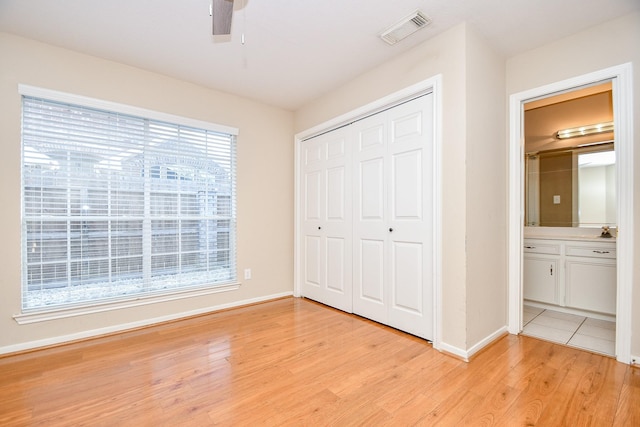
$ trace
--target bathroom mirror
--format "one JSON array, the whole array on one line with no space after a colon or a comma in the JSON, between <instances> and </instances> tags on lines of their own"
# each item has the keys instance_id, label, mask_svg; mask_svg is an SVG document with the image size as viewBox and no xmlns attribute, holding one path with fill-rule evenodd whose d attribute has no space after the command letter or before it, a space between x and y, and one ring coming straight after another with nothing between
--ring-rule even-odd
<instances>
[{"instance_id":1,"label":"bathroom mirror","mask_svg":"<svg viewBox=\"0 0 640 427\"><path fill-rule=\"evenodd\" d=\"M617 221L615 151L613 140L613 113L611 83L606 82L526 103L524 108L525 140L525 226L562 227L588 227L599 228L605 225L615 228Z\"/></svg>"}]
</instances>

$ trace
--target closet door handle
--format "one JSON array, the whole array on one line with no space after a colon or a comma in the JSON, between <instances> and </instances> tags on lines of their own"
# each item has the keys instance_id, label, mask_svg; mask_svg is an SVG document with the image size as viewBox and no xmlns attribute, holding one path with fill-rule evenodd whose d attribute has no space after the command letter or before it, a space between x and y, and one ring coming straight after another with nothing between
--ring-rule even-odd
<instances>
[{"instance_id":1,"label":"closet door handle","mask_svg":"<svg viewBox=\"0 0 640 427\"><path fill-rule=\"evenodd\" d=\"M551 264L550 267L550 275L553 276L553 264Z\"/></svg>"},{"instance_id":2,"label":"closet door handle","mask_svg":"<svg viewBox=\"0 0 640 427\"><path fill-rule=\"evenodd\" d=\"M594 253L602 254L606 254L610 253L609 251L593 250Z\"/></svg>"},{"instance_id":3,"label":"closet door handle","mask_svg":"<svg viewBox=\"0 0 640 427\"><path fill-rule=\"evenodd\" d=\"M318 226L318 230L321 230L323 228L320 226Z\"/></svg>"},{"instance_id":4,"label":"closet door handle","mask_svg":"<svg viewBox=\"0 0 640 427\"><path fill-rule=\"evenodd\" d=\"M389 228L389 232L393 232L393 228Z\"/></svg>"},{"instance_id":5,"label":"closet door handle","mask_svg":"<svg viewBox=\"0 0 640 427\"><path fill-rule=\"evenodd\" d=\"M526 245L528 246L524 246L525 248L530 249L535 249L535 246L530 246Z\"/></svg>"}]
</instances>

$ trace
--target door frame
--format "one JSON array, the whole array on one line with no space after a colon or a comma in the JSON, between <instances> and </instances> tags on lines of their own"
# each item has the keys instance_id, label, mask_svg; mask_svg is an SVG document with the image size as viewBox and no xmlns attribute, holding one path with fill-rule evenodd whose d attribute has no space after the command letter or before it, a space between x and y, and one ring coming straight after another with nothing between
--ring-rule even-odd
<instances>
[{"instance_id":1,"label":"door frame","mask_svg":"<svg viewBox=\"0 0 640 427\"><path fill-rule=\"evenodd\" d=\"M631 361L631 311L632 307L634 230L633 225L633 197L634 193L633 166L633 113L632 66L630 62L593 72L510 95L509 104L509 154L508 233L508 287L509 291L508 330L511 334L519 334L522 330L522 279L524 216L524 117L523 106L525 102L582 86L608 80L612 81L615 136L616 163L618 226L620 232L616 240L617 246L617 294L616 333L616 359L628 365Z\"/></svg>"},{"instance_id":2,"label":"door frame","mask_svg":"<svg viewBox=\"0 0 640 427\"><path fill-rule=\"evenodd\" d=\"M422 94L433 93L433 162L432 166L433 198L433 228L432 257L433 309L433 348L440 349L442 333L442 196L441 174L442 164L442 75L435 76L388 95L299 133L294 136L294 283L293 294L296 298L301 296L301 286L300 275L302 271L300 252L300 243L301 227L300 214L302 206L299 196L300 188L300 170L302 150L300 145L307 139L349 124L360 119L384 110Z\"/></svg>"}]
</instances>

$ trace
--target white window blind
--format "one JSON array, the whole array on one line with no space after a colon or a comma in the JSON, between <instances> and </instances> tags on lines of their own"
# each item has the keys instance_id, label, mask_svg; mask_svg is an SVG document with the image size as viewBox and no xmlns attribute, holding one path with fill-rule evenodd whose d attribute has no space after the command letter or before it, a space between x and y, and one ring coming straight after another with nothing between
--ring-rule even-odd
<instances>
[{"instance_id":1,"label":"white window blind","mask_svg":"<svg viewBox=\"0 0 640 427\"><path fill-rule=\"evenodd\" d=\"M235 227L235 135L88 107L23 95L22 167L23 310L39 310L51 307L85 304L186 288L225 284L236 281Z\"/></svg>"}]
</instances>

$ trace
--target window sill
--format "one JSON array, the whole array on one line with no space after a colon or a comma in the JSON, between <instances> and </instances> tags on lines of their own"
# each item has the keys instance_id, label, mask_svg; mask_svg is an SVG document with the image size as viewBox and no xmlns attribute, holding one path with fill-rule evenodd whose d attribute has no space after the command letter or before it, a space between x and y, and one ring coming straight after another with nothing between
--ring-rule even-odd
<instances>
[{"instance_id":1,"label":"window sill","mask_svg":"<svg viewBox=\"0 0 640 427\"><path fill-rule=\"evenodd\" d=\"M206 288L201 288L185 290L179 290L167 293L150 295L141 295L133 296L128 299L78 306L59 308L54 308L47 310L42 310L14 315L13 317L16 322L21 325L85 315L122 309L147 305L195 297L236 290L240 288L240 283L229 283L222 285L214 286Z\"/></svg>"}]
</instances>

